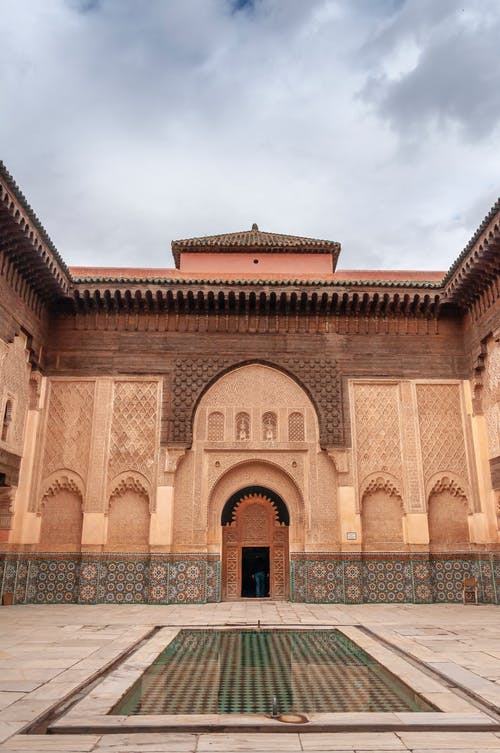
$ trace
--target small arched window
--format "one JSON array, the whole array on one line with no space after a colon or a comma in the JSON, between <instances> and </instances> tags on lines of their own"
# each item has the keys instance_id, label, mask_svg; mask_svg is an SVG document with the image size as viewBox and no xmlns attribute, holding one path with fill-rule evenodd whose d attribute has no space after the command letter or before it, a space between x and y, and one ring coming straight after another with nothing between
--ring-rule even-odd
<instances>
[{"instance_id":1,"label":"small arched window","mask_svg":"<svg viewBox=\"0 0 500 753\"><path fill-rule=\"evenodd\" d=\"M224 417L223 413L217 411L209 414L208 421L208 429L207 436L209 441L224 441Z\"/></svg>"},{"instance_id":2,"label":"small arched window","mask_svg":"<svg viewBox=\"0 0 500 753\"><path fill-rule=\"evenodd\" d=\"M246 441L250 440L250 415L245 412L239 412L236 417L235 427L236 441Z\"/></svg>"},{"instance_id":3,"label":"small arched window","mask_svg":"<svg viewBox=\"0 0 500 753\"><path fill-rule=\"evenodd\" d=\"M305 441L304 417L302 413L298 412L294 412L289 415L288 420L288 437L289 441Z\"/></svg>"},{"instance_id":4,"label":"small arched window","mask_svg":"<svg viewBox=\"0 0 500 753\"><path fill-rule=\"evenodd\" d=\"M5 405L3 419L2 424L1 437L2 441L6 441L8 437L9 429L12 419L13 404L11 399L8 399Z\"/></svg>"},{"instance_id":5,"label":"small arched window","mask_svg":"<svg viewBox=\"0 0 500 753\"><path fill-rule=\"evenodd\" d=\"M265 441L273 441L277 439L277 415L273 412L265 412L262 418L262 439Z\"/></svg>"}]
</instances>

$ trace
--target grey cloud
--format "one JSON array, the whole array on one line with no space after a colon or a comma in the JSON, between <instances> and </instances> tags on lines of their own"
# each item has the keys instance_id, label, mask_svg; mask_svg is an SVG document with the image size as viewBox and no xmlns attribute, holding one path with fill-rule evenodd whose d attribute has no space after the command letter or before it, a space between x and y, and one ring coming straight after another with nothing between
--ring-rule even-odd
<instances>
[{"instance_id":1,"label":"grey cloud","mask_svg":"<svg viewBox=\"0 0 500 753\"><path fill-rule=\"evenodd\" d=\"M375 105L379 114L402 134L426 136L422 132L422 127L445 128L458 125L469 139L484 138L499 128L500 116L500 58L498 51L500 36L500 7L485 3L484 13L479 13L468 26L460 16L467 10L466 3L430 3L422 1L420 5L407 4L396 18L377 35L365 48L372 62L376 52L383 57L390 55L397 43L415 43L421 49L418 63L411 71L394 79L380 72L369 76L362 93L365 100ZM422 13L424 6L428 12Z\"/></svg>"},{"instance_id":2,"label":"grey cloud","mask_svg":"<svg viewBox=\"0 0 500 753\"><path fill-rule=\"evenodd\" d=\"M343 267L448 267L475 227L471 207L493 194L498 172L498 140L491 130L479 137L474 129L450 134L445 122L463 116L467 101L495 110L486 93L473 92L473 78L464 79L463 100L453 95L426 139L419 146L418 155L398 137L405 113L413 101L409 83L419 94L419 112L432 112L438 97L425 83L436 72L448 25L450 39L462 29L481 80L491 73L490 49L479 51L483 39L457 24L449 2L403 0L257 0L237 10L231 0L53 0L4 0L0 22L0 107L9 116L0 118L1 154L62 253L69 263L164 266L172 263L168 247L172 238L237 230L257 221L264 229L330 238L343 242ZM422 51L418 69L395 82L382 79L386 61L406 39L414 39ZM494 25L494 0L484 0Z\"/></svg>"}]
</instances>

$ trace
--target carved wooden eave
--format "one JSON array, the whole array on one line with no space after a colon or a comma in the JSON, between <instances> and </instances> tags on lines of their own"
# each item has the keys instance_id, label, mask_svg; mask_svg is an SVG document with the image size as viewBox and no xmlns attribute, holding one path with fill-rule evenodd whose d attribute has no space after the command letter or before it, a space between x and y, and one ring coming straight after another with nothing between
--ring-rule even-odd
<instances>
[{"instance_id":1,"label":"carved wooden eave","mask_svg":"<svg viewBox=\"0 0 500 753\"><path fill-rule=\"evenodd\" d=\"M500 295L499 275L500 271L500 199L498 199L469 242L448 272L443 281L443 300L452 302L464 309L470 309L478 299L486 295L487 299L486 304L489 305L499 299Z\"/></svg>"},{"instance_id":2,"label":"carved wooden eave","mask_svg":"<svg viewBox=\"0 0 500 753\"><path fill-rule=\"evenodd\" d=\"M4 165L0 160L0 265L2 272L16 289L24 283L37 293L46 303L69 293L71 276L68 269L38 218ZM20 279L16 284L13 283L16 276Z\"/></svg>"},{"instance_id":3,"label":"carved wooden eave","mask_svg":"<svg viewBox=\"0 0 500 753\"><path fill-rule=\"evenodd\" d=\"M325 281L241 280L173 280L157 278L152 280L113 280L76 281L71 296L65 299L65 310L81 314L97 312L160 313L170 312L197 315L247 315L251 313L262 315L309 315L365 317L412 317L434 319L439 316L441 301L441 287L433 283L411 283L391 282L380 284L357 282L350 283Z\"/></svg>"}]
</instances>

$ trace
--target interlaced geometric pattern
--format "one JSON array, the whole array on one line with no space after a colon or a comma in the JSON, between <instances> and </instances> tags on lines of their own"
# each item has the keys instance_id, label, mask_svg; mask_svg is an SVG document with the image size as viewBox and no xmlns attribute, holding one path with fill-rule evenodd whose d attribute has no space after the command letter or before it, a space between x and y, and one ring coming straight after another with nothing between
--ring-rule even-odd
<instances>
[{"instance_id":1,"label":"interlaced geometric pattern","mask_svg":"<svg viewBox=\"0 0 500 753\"><path fill-rule=\"evenodd\" d=\"M95 383L91 381L76 381L52 381L50 385L50 396L47 421L44 459L42 465L45 476L58 469L66 469L76 472L84 479L86 479L90 444Z\"/></svg>"},{"instance_id":2,"label":"interlaced geometric pattern","mask_svg":"<svg viewBox=\"0 0 500 753\"><path fill-rule=\"evenodd\" d=\"M152 481L155 458L157 427L158 397L158 382L119 381L114 384L113 418L111 434L108 478L113 478L120 473L133 470L138 471Z\"/></svg>"},{"instance_id":3,"label":"interlaced geometric pattern","mask_svg":"<svg viewBox=\"0 0 500 753\"><path fill-rule=\"evenodd\" d=\"M288 420L288 437L289 441L305 441L304 421L304 417L302 413L298 412L294 412L289 415Z\"/></svg>"},{"instance_id":4,"label":"interlaced geometric pattern","mask_svg":"<svg viewBox=\"0 0 500 753\"><path fill-rule=\"evenodd\" d=\"M208 421L208 435L207 437L209 441L224 441L224 417L223 413L219 412L213 412L209 414Z\"/></svg>"},{"instance_id":5,"label":"interlaced geometric pattern","mask_svg":"<svg viewBox=\"0 0 500 753\"><path fill-rule=\"evenodd\" d=\"M278 713L385 712L428 711L433 709L355 644L336 630L219 631L215 630L182 630L116 706L111 714L271 714L276 696Z\"/></svg>"},{"instance_id":6,"label":"interlaced geometric pattern","mask_svg":"<svg viewBox=\"0 0 500 753\"><path fill-rule=\"evenodd\" d=\"M426 480L436 473L446 471L456 473L460 478L468 480L468 474L465 445L462 422L459 385L453 384L426 384L417 386L417 398L424 476Z\"/></svg>"},{"instance_id":7,"label":"interlaced geometric pattern","mask_svg":"<svg viewBox=\"0 0 500 753\"><path fill-rule=\"evenodd\" d=\"M5 410L5 402L2 406L2 395L13 396L12 404L12 419L7 436L8 443L18 448L22 448L23 434L28 404L30 368L27 359L26 343L23 336L16 336L11 344L6 345L1 342L0 359L0 409Z\"/></svg>"},{"instance_id":8,"label":"interlaced geometric pattern","mask_svg":"<svg viewBox=\"0 0 500 753\"><path fill-rule=\"evenodd\" d=\"M402 475L401 445L399 419L399 394L397 385L371 384L354 384L354 393L358 475L361 482L369 474L384 471L391 473L400 480Z\"/></svg>"},{"instance_id":9,"label":"interlaced geometric pattern","mask_svg":"<svg viewBox=\"0 0 500 753\"><path fill-rule=\"evenodd\" d=\"M489 454L489 458L494 458L500 455L500 344L494 341L490 345L485 365L485 374L483 394L483 408L487 426Z\"/></svg>"}]
</instances>

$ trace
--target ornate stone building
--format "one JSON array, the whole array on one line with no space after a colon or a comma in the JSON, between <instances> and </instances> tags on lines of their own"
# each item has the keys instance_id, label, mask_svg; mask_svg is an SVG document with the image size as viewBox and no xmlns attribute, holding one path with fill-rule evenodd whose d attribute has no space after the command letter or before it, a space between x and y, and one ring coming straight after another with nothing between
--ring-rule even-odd
<instances>
[{"instance_id":1,"label":"ornate stone building","mask_svg":"<svg viewBox=\"0 0 500 753\"><path fill-rule=\"evenodd\" d=\"M336 270L340 247L337 243L252 230L172 242L176 269L68 268L10 175L0 163L0 586L18 602L200 602L253 597L260 577L270 598L320 602L424 602L461 600L464 575L477 576L481 601L498 602L500 593L500 295L500 202L496 203L448 273Z\"/></svg>"}]
</instances>

